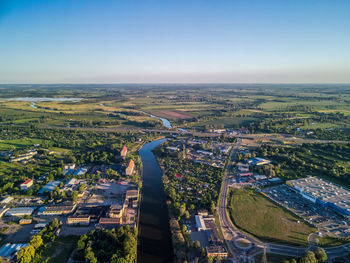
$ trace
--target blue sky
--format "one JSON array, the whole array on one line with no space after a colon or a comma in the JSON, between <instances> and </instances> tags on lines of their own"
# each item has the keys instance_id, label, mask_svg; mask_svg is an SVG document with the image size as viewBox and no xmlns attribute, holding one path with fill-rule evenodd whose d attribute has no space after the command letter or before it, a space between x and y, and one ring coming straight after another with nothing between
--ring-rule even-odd
<instances>
[{"instance_id":1,"label":"blue sky","mask_svg":"<svg viewBox=\"0 0 350 263\"><path fill-rule=\"evenodd\" d=\"M243 82L252 83L256 82L273 83L280 82L313 83L350 82L350 1L296 0L265 1L235 0L160 0L156 1L144 0L0 0L0 83L108 83L171 82Z\"/></svg>"}]
</instances>

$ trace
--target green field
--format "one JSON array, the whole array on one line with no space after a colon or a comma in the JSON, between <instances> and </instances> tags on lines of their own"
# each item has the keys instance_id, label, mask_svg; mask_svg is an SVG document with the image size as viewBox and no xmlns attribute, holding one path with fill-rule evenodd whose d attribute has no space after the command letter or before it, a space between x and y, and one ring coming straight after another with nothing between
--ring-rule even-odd
<instances>
[{"instance_id":1,"label":"green field","mask_svg":"<svg viewBox=\"0 0 350 263\"><path fill-rule=\"evenodd\" d=\"M317 230L307 225L303 221L261 195L252 190L238 189L240 190L234 189L231 193L229 208L229 213L231 218L235 225L246 232L251 234L262 240L266 241L283 243L306 246L308 245L308 235Z\"/></svg>"},{"instance_id":2,"label":"green field","mask_svg":"<svg viewBox=\"0 0 350 263\"><path fill-rule=\"evenodd\" d=\"M48 245L48 247L45 251L43 256L43 260L45 260L49 259L48 263L66 263L68 260L74 249L79 238L79 236L68 236L64 237L60 237L52 243Z\"/></svg>"},{"instance_id":3,"label":"green field","mask_svg":"<svg viewBox=\"0 0 350 263\"><path fill-rule=\"evenodd\" d=\"M17 150L25 149L26 148L30 147L34 147L34 144L41 144L43 141L41 139L25 138L24 139L20 139L4 140L0 140L0 151Z\"/></svg>"}]
</instances>

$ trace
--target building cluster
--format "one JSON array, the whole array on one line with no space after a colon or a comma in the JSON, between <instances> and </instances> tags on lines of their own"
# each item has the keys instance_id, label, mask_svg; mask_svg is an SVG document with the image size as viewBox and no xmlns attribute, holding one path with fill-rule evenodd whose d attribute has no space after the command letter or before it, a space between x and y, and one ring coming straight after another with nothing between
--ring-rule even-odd
<instances>
[{"instance_id":1,"label":"building cluster","mask_svg":"<svg viewBox=\"0 0 350 263\"><path fill-rule=\"evenodd\" d=\"M281 182L281 179L277 177L271 177L264 175L259 174L251 171L250 166L259 165L265 165L270 163L270 161L265 159L259 158L253 158L258 160L256 161L249 161L245 163L244 162L240 162L236 164L236 169L237 171L235 175L235 179L232 183L236 184L255 187L253 186L263 186L275 183L277 183Z\"/></svg>"},{"instance_id":2,"label":"building cluster","mask_svg":"<svg viewBox=\"0 0 350 263\"><path fill-rule=\"evenodd\" d=\"M204 247L205 247L207 254L208 257L227 257L228 253L218 232L217 226L216 226L215 222L215 218L213 215L209 215L207 211L200 211L199 210L198 215L195 215L195 219L197 231L200 232L204 232L205 234L206 240L201 240L200 242L202 241L201 245L203 246L202 242L203 243L205 243Z\"/></svg>"},{"instance_id":3,"label":"building cluster","mask_svg":"<svg viewBox=\"0 0 350 263\"><path fill-rule=\"evenodd\" d=\"M65 175L81 176L87 173L88 169L87 167L79 167L74 164L67 164L64 166L64 170L61 172Z\"/></svg>"},{"instance_id":4,"label":"building cluster","mask_svg":"<svg viewBox=\"0 0 350 263\"><path fill-rule=\"evenodd\" d=\"M340 186L334 184L323 179L319 177L307 177L307 178L292 180L287 182L287 184L294 189L299 193L305 198L324 207L331 209L340 214L346 217L350 217L350 191Z\"/></svg>"},{"instance_id":5,"label":"building cluster","mask_svg":"<svg viewBox=\"0 0 350 263\"><path fill-rule=\"evenodd\" d=\"M215 167L220 168L224 168L226 159L232 146L230 143L223 143L215 141L213 142L209 142L204 140L198 139L188 139L186 140L181 140L171 141L169 146L165 148L168 152L180 152L183 158L190 160L197 163L201 163Z\"/></svg>"},{"instance_id":6,"label":"building cluster","mask_svg":"<svg viewBox=\"0 0 350 263\"><path fill-rule=\"evenodd\" d=\"M30 150L26 152L26 153L15 156L16 155L11 155L9 159L9 162L20 162L25 164L26 163L32 159L38 153L37 150L33 149Z\"/></svg>"},{"instance_id":7,"label":"building cluster","mask_svg":"<svg viewBox=\"0 0 350 263\"><path fill-rule=\"evenodd\" d=\"M74 213L70 212L67 218L67 224L72 225L89 225L90 223L94 223L99 226L104 227L116 227L120 225L129 224L135 224L135 217L131 218L130 214L136 215L136 210L135 210L138 206L138 201L139 191L136 189L128 189L125 193L123 198L119 198L119 200L115 200L111 203L102 203L98 204L94 203L88 203L84 206L80 206ZM130 213L130 210L134 212L135 213Z\"/></svg>"}]
</instances>

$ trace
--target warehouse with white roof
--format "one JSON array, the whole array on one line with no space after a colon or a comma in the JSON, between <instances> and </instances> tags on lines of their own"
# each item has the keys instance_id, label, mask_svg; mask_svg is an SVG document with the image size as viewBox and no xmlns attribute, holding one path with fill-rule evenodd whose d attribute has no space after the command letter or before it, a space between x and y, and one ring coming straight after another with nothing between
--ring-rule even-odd
<instances>
[{"instance_id":1,"label":"warehouse with white roof","mask_svg":"<svg viewBox=\"0 0 350 263\"><path fill-rule=\"evenodd\" d=\"M298 192L305 198L315 203L322 205L323 207L327 207L344 216L350 217L350 191L340 186L336 185L321 178L317 177L307 177L307 178L292 180L287 182L287 186L288 185Z\"/></svg>"}]
</instances>

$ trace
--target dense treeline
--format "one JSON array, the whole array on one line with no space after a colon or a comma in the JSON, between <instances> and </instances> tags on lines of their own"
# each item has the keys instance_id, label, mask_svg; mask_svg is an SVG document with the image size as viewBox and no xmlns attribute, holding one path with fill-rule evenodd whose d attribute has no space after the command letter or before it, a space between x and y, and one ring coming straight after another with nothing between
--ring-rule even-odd
<instances>
[{"instance_id":1,"label":"dense treeline","mask_svg":"<svg viewBox=\"0 0 350 263\"><path fill-rule=\"evenodd\" d=\"M344 144L328 143L326 144L316 143L304 144L295 147L287 146L279 146L263 145L252 153L254 155L266 157L272 160L274 165L274 173L278 176L288 179L307 176L308 175L322 175L332 179L332 178L341 182L350 185L350 171L349 167L350 157L350 144ZM261 170L265 168L257 168Z\"/></svg>"},{"instance_id":2,"label":"dense treeline","mask_svg":"<svg viewBox=\"0 0 350 263\"><path fill-rule=\"evenodd\" d=\"M136 228L131 230L129 226L121 227L117 230L114 228L110 230L105 229L93 230L89 232L89 234L81 236L77 244L76 252L73 258L78 261L82 261L88 263L106 262L115 263L131 263L135 262L137 245L137 232Z\"/></svg>"}]
</instances>

